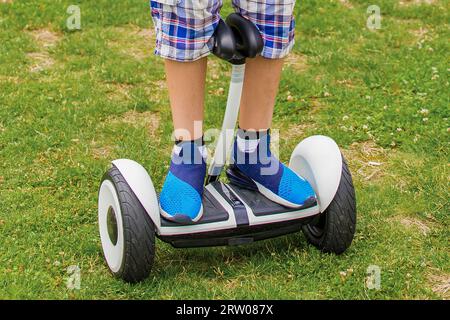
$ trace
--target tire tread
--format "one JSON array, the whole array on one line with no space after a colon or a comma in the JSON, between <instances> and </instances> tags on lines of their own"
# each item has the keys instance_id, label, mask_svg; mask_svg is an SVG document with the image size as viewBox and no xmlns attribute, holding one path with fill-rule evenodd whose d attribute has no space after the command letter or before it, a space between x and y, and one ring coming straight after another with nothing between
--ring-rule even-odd
<instances>
[{"instance_id":1,"label":"tire tread","mask_svg":"<svg viewBox=\"0 0 450 320\"><path fill-rule=\"evenodd\" d=\"M356 199L355 192L350 171L349 171L346 160L342 156L342 174L339 186L334 199L324 213L325 217L325 224L321 236L316 236L307 225L303 227L303 231L308 241L309 242L324 252L339 254L343 253L351 244L355 233L356 225Z\"/></svg>"}]
</instances>

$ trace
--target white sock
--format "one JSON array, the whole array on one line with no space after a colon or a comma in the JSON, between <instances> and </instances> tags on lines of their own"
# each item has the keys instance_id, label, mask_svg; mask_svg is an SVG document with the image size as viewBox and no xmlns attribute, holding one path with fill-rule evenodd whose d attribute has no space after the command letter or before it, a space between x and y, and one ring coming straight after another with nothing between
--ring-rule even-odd
<instances>
[{"instance_id":1,"label":"white sock","mask_svg":"<svg viewBox=\"0 0 450 320\"><path fill-rule=\"evenodd\" d=\"M207 151L207 149L205 145L202 145L197 147L203 158L206 159L208 154ZM179 155L182 149L182 147L176 144L175 144L172 151L173 154Z\"/></svg>"},{"instance_id":2,"label":"white sock","mask_svg":"<svg viewBox=\"0 0 450 320\"><path fill-rule=\"evenodd\" d=\"M237 136L237 145L239 149L241 152L250 153L254 152L257 148L259 143L259 139L255 139L247 140Z\"/></svg>"}]
</instances>

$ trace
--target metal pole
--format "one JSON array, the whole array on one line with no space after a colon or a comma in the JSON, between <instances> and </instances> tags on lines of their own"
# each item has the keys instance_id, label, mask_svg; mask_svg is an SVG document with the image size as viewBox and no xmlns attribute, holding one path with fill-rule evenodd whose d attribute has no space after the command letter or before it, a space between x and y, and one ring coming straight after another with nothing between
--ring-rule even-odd
<instances>
[{"instance_id":1,"label":"metal pole","mask_svg":"<svg viewBox=\"0 0 450 320\"><path fill-rule=\"evenodd\" d=\"M245 64L239 65L232 65L232 71L225 113L223 121L222 128L216 147L213 160L212 161L209 168L208 173L207 183L209 183L217 180L230 154L234 136L234 132L238 116L242 91L245 69Z\"/></svg>"}]
</instances>

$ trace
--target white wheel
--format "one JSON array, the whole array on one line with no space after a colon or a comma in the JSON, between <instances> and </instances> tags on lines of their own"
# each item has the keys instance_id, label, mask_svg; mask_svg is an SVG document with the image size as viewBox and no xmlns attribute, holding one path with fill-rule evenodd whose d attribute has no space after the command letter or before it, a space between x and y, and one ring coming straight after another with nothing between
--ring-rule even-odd
<instances>
[{"instance_id":1,"label":"white wheel","mask_svg":"<svg viewBox=\"0 0 450 320\"><path fill-rule=\"evenodd\" d=\"M119 202L117 192L113 184L110 180L104 180L100 187L98 203L98 219L100 236L105 259L111 271L115 273L119 271L122 264L124 251L123 238L123 225L121 211Z\"/></svg>"},{"instance_id":2,"label":"white wheel","mask_svg":"<svg viewBox=\"0 0 450 320\"><path fill-rule=\"evenodd\" d=\"M356 199L351 175L346 163L336 143L330 138L323 136L312 136L299 143L291 155L290 168L303 177L311 184L317 195L321 213L311 222L302 228L308 241L315 246L325 252L342 253L350 246L354 236L356 225Z\"/></svg>"},{"instance_id":3,"label":"white wheel","mask_svg":"<svg viewBox=\"0 0 450 320\"><path fill-rule=\"evenodd\" d=\"M99 229L103 252L107 264L113 275L128 282L137 282L146 278L149 274L152 268L155 250L155 227L152 220L135 195L118 169L114 166L104 174L99 191L98 208L98 217Z\"/></svg>"}]
</instances>

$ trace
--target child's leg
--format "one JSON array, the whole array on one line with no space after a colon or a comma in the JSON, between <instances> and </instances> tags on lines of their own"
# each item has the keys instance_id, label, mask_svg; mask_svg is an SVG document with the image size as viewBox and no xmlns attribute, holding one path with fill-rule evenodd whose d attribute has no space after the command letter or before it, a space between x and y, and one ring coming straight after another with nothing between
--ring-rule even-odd
<instances>
[{"instance_id":1,"label":"child's leg","mask_svg":"<svg viewBox=\"0 0 450 320\"><path fill-rule=\"evenodd\" d=\"M261 32L265 44L261 57L247 61L242 98L238 132L233 151L233 159L236 167L256 184L260 192L273 201L289 207L308 207L316 204L316 198L313 190L307 181L282 164L270 151L270 134L268 130L271 126L273 111L283 63L283 57L288 54L294 43L294 24L293 11L295 0L281 0L277 1L259 0L232 0L236 10L255 24Z\"/></svg>"},{"instance_id":2,"label":"child's leg","mask_svg":"<svg viewBox=\"0 0 450 320\"><path fill-rule=\"evenodd\" d=\"M242 129L251 129L255 130L268 129L271 125L274 106L279 84L281 72L283 64L283 59L269 59L261 57L253 59L247 59L245 77L243 91L241 101L241 106L239 118L239 127Z\"/></svg>"},{"instance_id":3,"label":"child's leg","mask_svg":"<svg viewBox=\"0 0 450 320\"><path fill-rule=\"evenodd\" d=\"M179 62L166 59L165 63L166 77L168 86L173 122L175 139L178 141L172 152L172 158L169 172L166 177L160 197L160 211L165 218L182 223L194 222L200 219L202 215L201 197L203 190L203 183L206 171L206 164L203 157L204 149L202 138L203 133L202 128L206 65L207 57L191 62Z\"/></svg>"},{"instance_id":4,"label":"child's leg","mask_svg":"<svg viewBox=\"0 0 450 320\"><path fill-rule=\"evenodd\" d=\"M202 127L204 104L204 98L207 58L202 58L193 62L180 62L169 60L165 60L165 66L166 76L172 112L172 116L174 128L174 135L177 140L195 140L202 137ZM194 128L195 123L201 127Z\"/></svg>"},{"instance_id":5,"label":"child's leg","mask_svg":"<svg viewBox=\"0 0 450 320\"><path fill-rule=\"evenodd\" d=\"M264 47L260 57L253 59L247 59L239 121L239 126L243 129L252 129L257 130L269 128L271 124L273 111L283 65L283 59L291 50L294 44L294 35L295 29L294 10L295 0L232 0L235 10L255 24L260 31L264 41Z\"/></svg>"},{"instance_id":6,"label":"child's leg","mask_svg":"<svg viewBox=\"0 0 450 320\"><path fill-rule=\"evenodd\" d=\"M176 139L178 140L172 151L172 157L169 171L164 182L160 197L160 212L166 218L176 222L186 223L198 221L203 214L202 202L203 184L206 171L205 155L205 149L203 145L201 122L203 118L203 111L206 65L206 57L211 51L213 44L212 36L219 21L219 10L221 6L221 1L211 0L151 0L152 15L156 31L156 48L155 53L166 59L165 66ZM194 127L196 121L200 121L200 128Z\"/></svg>"},{"instance_id":7,"label":"child's leg","mask_svg":"<svg viewBox=\"0 0 450 320\"><path fill-rule=\"evenodd\" d=\"M151 0L151 11L156 33L156 44L155 53L165 59L165 67L174 127L175 137L180 140L194 140L200 138L202 134L201 129L194 133L194 123L203 121L203 110L206 68L206 56L210 54L214 42L212 37L215 29L220 19L219 12L222 5L222 0Z\"/></svg>"}]
</instances>

